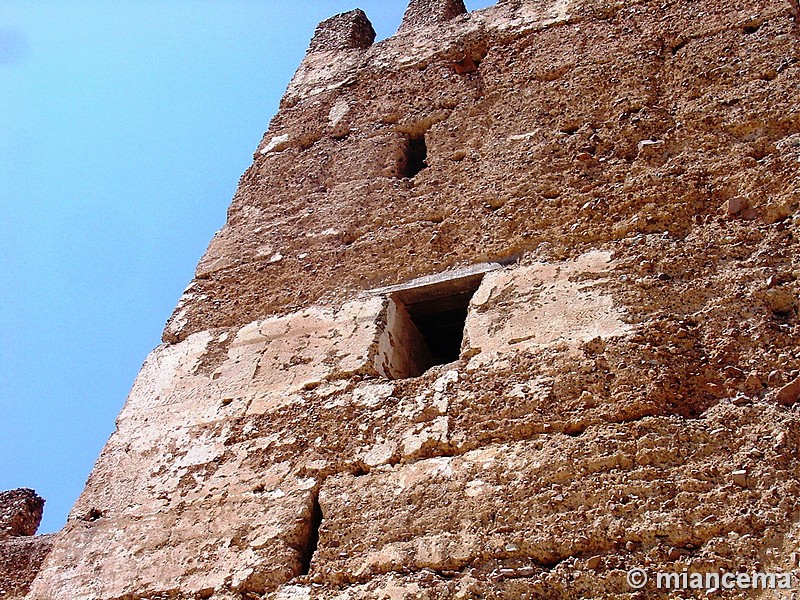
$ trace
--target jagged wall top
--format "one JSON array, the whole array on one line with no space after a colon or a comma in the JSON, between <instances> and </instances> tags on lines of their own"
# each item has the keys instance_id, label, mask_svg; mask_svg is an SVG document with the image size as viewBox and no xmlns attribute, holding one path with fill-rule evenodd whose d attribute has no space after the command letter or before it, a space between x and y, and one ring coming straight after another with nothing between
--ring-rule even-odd
<instances>
[{"instance_id":1,"label":"jagged wall top","mask_svg":"<svg viewBox=\"0 0 800 600\"><path fill-rule=\"evenodd\" d=\"M9 537L28 536L35 535L41 521L45 501L37 495L35 491L27 488L21 488L15 490L0 492L0 539Z\"/></svg>"},{"instance_id":2,"label":"jagged wall top","mask_svg":"<svg viewBox=\"0 0 800 600\"><path fill-rule=\"evenodd\" d=\"M463 0L411 0L403 18L399 31L402 32L434 24L451 20L463 14L468 13Z\"/></svg>"},{"instance_id":3,"label":"jagged wall top","mask_svg":"<svg viewBox=\"0 0 800 600\"><path fill-rule=\"evenodd\" d=\"M309 52L314 52L359 49L366 49L372 45L376 37L376 33L366 14L360 8L348 12L339 14L320 23L316 29L309 48Z\"/></svg>"},{"instance_id":4,"label":"jagged wall top","mask_svg":"<svg viewBox=\"0 0 800 600\"><path fill-rule=\"evenodd\" d=\"M734 572L743 564L795 570L800 527L800 421L777 388L800 376L799 251L800 67L796 15L785 0L507 0L487 9L398 35L362 50L349 37L358 14L327 24L305 58L216 236L165 333L169 341L148 358L91 477L27 598L105 599L166 597L230 599L248 597L366 600L405 593L409 597L620 597L627 568L648 564L652 572L678 572L691 561ZM485 275L466 312L461 359L408 378L421 350L402 309L404 294L359 297L359 293L492 260L517 261ZM424 141L425 168L411 177L401 168Z\"/></svg>"},{"instance_id":5,"label":"jagged wall top","mask_svg":"<svg viewBox=\"0 0 800 600\"><path fill-rule=\"evenodd\" d=\"M212 242L164 332L164 341L175 342L208 328L232 326L313 303L319 299L346 298L361 289L387 285L455 266L515 253L517 248L536 248L539 239L586 243L573 224L586 202L595 202L584 181L598 182L597 197L607 197L606 187L625 181L625 164L679 150L696 138L683 132L707 106L697 79L688 47L724 30L732 42L717 41L716 56L733 56L731 48L744 49L735 59L758 61L757 72L784 76L771 56L788 52L767 48L766 28L752 35L744 31L754 20L794 25L794 15L787 0L717 0L712 13L693 2L609 4L604 0L506 0L473 13L391 37L364 49L322 50L345 47L355 22L367 23L360 10L322 22L309 51L289 85L279 111L258 147L254 164L244 177L226 225ZM426 126L427 168L411 182L404 182L397 164L404 159L405 133ZM558 205L557 218L546 217L551 233L543 236L526 204ZM559 156L558 169L548 167L530 177L529 156ZM762 128L771 117L754 117L748 109L734 129ZM686 98L665 97L660 90L665 83L692 90ZM611 53L627 70L624 78L596 58ZM505 211L476 212L487 197ZM663 30L652 25L655 19L673 20L681 26ZM413 13L430 0L416 0L408 6L406 28ZM641 219L632 200L621 219ZM626 41L618 44L608 39L610 25ZM625 28L647 28L648 36L627 35ZM571 155L561 141L575 142L586 137ZM524 89L539 100L524 103L517 95ZM684 221L664 219L664 227L673 228ZM602 161L591 159L599 141ZM652 104L648 119L636 115ZM469 190L475 196L450 194L455 190ZM662 138L669 132L680 139L674 143ZM493 100L508 93L513 102ZM519 144L532 144L520 155ZM782 194L777 188L764 199ZM729 194L743 194L733 185ZM565 95L564 89L582 90Z\"/></svg>"}]
</instances>

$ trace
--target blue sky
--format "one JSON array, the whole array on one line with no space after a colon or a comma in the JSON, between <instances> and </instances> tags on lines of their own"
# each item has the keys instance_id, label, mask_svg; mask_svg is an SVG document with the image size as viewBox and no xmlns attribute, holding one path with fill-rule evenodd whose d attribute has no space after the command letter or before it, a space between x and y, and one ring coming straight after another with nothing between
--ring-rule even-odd
<instances>
[{"instance_id":1,"label":"blue sky","mask_svg":"<svg viewBox=\"0 0 800 600\"><path fill-rule=\"evenodd\" d=\"M214 232L222 226L231 197L319 21L358 6L367 12L381 39L395 32L405 8L405 0L215 1L160 1L4 0L0 7L0 243L0 490L31 486L47 500L41 533L60 530L114 424L114 420L146 355L159 343L163 326ZM480 0L466 3L472 10L495 2Z\"/></svg>"}]
</instances>

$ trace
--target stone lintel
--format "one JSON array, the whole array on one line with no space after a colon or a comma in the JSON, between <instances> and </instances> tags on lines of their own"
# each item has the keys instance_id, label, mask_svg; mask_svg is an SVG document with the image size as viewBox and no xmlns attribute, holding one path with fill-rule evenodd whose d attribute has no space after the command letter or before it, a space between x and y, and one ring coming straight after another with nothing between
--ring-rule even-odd
<instances>
[{"instance_id":1,"label":"stone lintel","mask_svg":"<svg viewBox=\"0 0 800 600\"><path fill-rule=\"evenodd\" d=\"M459 293L463 289L469 289L487 273L503 268L502 264L494 262L487 262L425 276L400 284L369 290L365 293L370 296L376 296L391 295L406 304L420 302L436 298L444 294L448 295Z\"/></svg>"}]
</instances>

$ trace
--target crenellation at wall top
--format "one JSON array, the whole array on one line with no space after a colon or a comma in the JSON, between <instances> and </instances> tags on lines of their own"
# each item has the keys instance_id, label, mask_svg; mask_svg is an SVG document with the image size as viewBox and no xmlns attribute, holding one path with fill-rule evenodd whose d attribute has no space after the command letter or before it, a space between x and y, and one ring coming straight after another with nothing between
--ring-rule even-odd
<instances>
[{"instance_id":1,"label":"crenellation at wall top","mask_svg":"<svg viewBox=\"0 0 800 600\"><path fill-rule=\"evenodd\" d=\"M35 535L41 521L45 501L34 490L26 488L15 489L15 490L0 492L0 539L11 537L31 536Z\"/></svg>"},{"instance_id":2,"label":"crenellation at wall top","mask_svg":"<svg viewBox=\"0 0 800 600\"><path fill-rule=\"evenodd\" d=\"M468 12L464 4L463 0L411 0L403 18L399 31L403 32L440 23L449 21Z\"/></svg>"},{"instance_id":3,"label":"crenellation at wall top","mask_svg":"<svg viewBox=\"0 0 800 600\"><path fill-rule=\"evenodd\" d=\"M317 27L309 47L309 52L315 52L349 50L363 50L370 47L374 42L376 33L366 14L360 8L336 15L320 23Z\"/></svg>"}]
</instances>

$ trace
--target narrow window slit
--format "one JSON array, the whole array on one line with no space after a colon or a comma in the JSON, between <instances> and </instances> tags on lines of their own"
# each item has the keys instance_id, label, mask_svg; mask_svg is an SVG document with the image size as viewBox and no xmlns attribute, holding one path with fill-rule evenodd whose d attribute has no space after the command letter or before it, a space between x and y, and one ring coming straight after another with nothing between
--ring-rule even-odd
<instances>
[{"instance_id":1,"label":"narrow window slit","mask_svg":"<svg viewBox=\"0 0 800 600\"><path fill-rule=\"evenodd\" d=\"M424 132L423 134L406 135L406 150L405 163L401 172L403 177L411 178L415 177L418 173L427 167L427 146Z\"/></svg>"}]
</instances>

